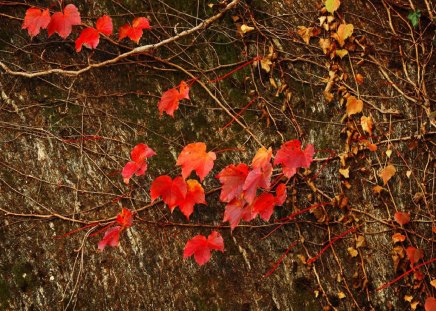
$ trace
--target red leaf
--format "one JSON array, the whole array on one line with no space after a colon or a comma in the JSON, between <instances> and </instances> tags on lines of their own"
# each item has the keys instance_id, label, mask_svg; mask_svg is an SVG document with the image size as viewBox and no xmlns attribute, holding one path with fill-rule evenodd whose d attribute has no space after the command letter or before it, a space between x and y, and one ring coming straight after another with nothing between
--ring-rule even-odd
<instances>
[{"instance_id":1,"label":"red leaf","mask_svg":"<svg viewBox=\"0 0 436 311\"><path fill-rule=\"evenodd\" d=\"M404 225L410 222L410 213L404 212L396 212L394 216L395 219L398 224L403 225Z\"/></svg>"},{"instance_id":2,"label":"red leaf","mask_svg":"<svg viewBox=\"0 0 436 311\"><path fill-rule=\"evenodd\" d=\"M260 188L269 189L270 185L270 181L272 173L272 168L271 164L267 164L263 169L254 169L250 171L244 183L243 187L244 193L244 197L249 204L252 203L256 195L257 189Z\"/></svg>"},{"instance_id":3,"label":"red leaf","mask_svg":"<svg viewBox=\"0 0 436 311\"><path fill-rule=\"evenodd\" d=\"M107 245L114 247L118 246L120 233L122 227L120 226L110 227L106 232L102 240L98 243L98 249L102 252Z\"/></svg>"},{"instance_id":4,"label":"red leaf","mask_svg":"<svg viewBox=\"0 0 436 311\"><path fill-rule=\"evenodd\" d=\"M178 88L173 88L168 90L163 93L161 99L158 104L158 108L161 117L164 111L170 116L174 117L174 111L178 109L179 105L179 101L183 99L189 99L189 92L190 88L185 81L181 81L181 82Z\"/></svg>"},{"instance_id":5,"label":"red leaf","mask_svg":"<svg viewBox=\"0 0 436 311\"><path fill-rule=\"evenodd\" d=\"M183 201L179 202L179 207L182 212L187 218L188 220L194 209L194 204L206 204L204 190L200 183L196 180L190 179L186 181L187 187L187 192L185 197Z\"/></svg>"},{"instance_id":6,"label":"red leaf","mask_svg":"<svg viewBox=\"0 0 436 311\"><path fill-rule=\"evenodd\" d=\"M206 152L206 144L202 142L195 143L191 143L184 147L177 160L176 165L182 166L182 174L183 178L187 178L194 169L197 175L200 179L202 181L206 175L210 172L214 165L214 161L216 158L216 154L213 152Z\"/></svg>"},{"instance_id":7,"label":"red leaf","mask_svg":"<svg viewBox=\"0 0 436 311\"><path fill-rule=\"evenodd\" d=\"M223 252L224 252L224 242L222 237L221 234L216 231L213 231L208 237L208 247L212 250L217 250Z\"/></svg>"},{"instance_id":8,"label":"red leaf","mask_svg":"<svg viewBox=\"0 0 436 311\"><path fill-rule=\"evenodd\" d=\"M113 27L112 20L109 16L105 15L98 19L96 23L96 27L97 31L103 34L108 36L112 34L113 30Z\"/></svg>"},{"instance_id":9,"label":"red leaf","mask_svg":"<svg viewBox=\"0 0 436 311\"><path fill-rule=\"evenodd\" d=\"M104 33L102 34L108 35L112 34L113 29L111 17L105 15L98 19L96 25L96 29L90 27L83 30L80 35L77 39L75 43L77 53L80 52L83 44L86 48L95 49L99 43L99 39L100 35L99 33Z\"/></svg>"},{"instance_id":10,"label":"red leaf","mask_svg":"<svg viewBox=\"0 0 436 311\"><path fill-rule=\"evenodd\" d=\"M311 144L307 145L304 151L301 148L301 142L298 140L292 140L284 143L278 151L274 161L274 165L282 164L283 170L283 174L289 178L293 176L296 172L299 167L303 167L308 168L313 160L314 148Z\"/></svg>"},{"instance_id":11,"label":"red leaf","mask_svg":"<svg viewBox=\"0 0 436 311\"><path fill-rule=\"evenodd\" d=\"M187 192L187 186L185 182L181 176L177 177L172 180L170 176L164 175L157 178L152 182L150 191L151 197L153 201L161 195L163 201L167 204L172 212L176 206L183 202L186 196Z\"/></svg>"},{"instance_id":12,"label":"red leaf","mask_svg":"<svg viewBox=\"0 0 436 311\"><path fill-rule=\"evenodd\" d=\"M72 25L80 25L81 21L80 14L76 6L72 4L69 4L65 7L63 12L57 12L52 15L50 22L48 25L48 34L49 38L55 32L59 34L63 39L67 38L70 34L72 30Z\"/></svg>"},{"instance_id":13,"label":"red leaf","mask_svg":"<svg viewBox=\"0 0 436 311\"><path fill-rule=\"evenodd\" d=\"M427 297L424 305L425 311L436 311L436 299L433 297Z\"/></svg>"},{"instance_id":14,"label":"red leaf","mask_svg":"<svg viewBox=\"0 0 436 311\"><path fill-rule=\"evenodd\" d=\"M183 256L185 259L193 255L196 262L200 266L206 263L210 260L211 254L211 250L215 250L224 251L224 244L222 236L218 232L214 231L207 238L202 235L198 235L193 238L186 243Z\"/></svg>"},{"instance_id":15,"label":"red leaf","mask_svg":"<svg viewBox=\"0 0 436 311\"><path fill-rule=\"evenodd\" d=\"M254 169L259 168L263 168L267 166L270 162L272 155L272 151L271 147L268 149L264 148L266 147L261 147L257 152L255 156L252 161L251 165Z\"/></svg>"},{"instance_id":16,"label":"red leaf","mask_svg":"<svg viewBox=\"0 0 436 311\"><path fill-rule=\"evenodd\" d=\"M125 228L129 227L132 225L133 217L132 213L129 209L125 208L122 208L122 211L117 215L116 220L118 224Z\"/></svg>"},{"instance_id":17,"label":"red leaf","mask_svg":"<svg viewBox=\"0 0 436 311\"><path fill-rule=\"evenodd\" d=\"M232 164L226 167L216 176L219 180L222 185L220 200L223 202L229 202L238 197L242 192L244 183L248 174L248 165L241 163L236 166Z\"/></svg>"},{"instance_id":18,"label":"red leaf","mask_svg":"<svg viewBox=\"0 0 436 311\"><path fill-rule=\"evenodd\" d=\"M425 256L422 249L418 249L414 247L409 246L406 250L406 253L409 260L412 266Z\"/></svg>"},{"instance_id":19,"label":"red leaf","mask_svg":"<svg viewBox=\"0 0 436 311\"><path fill-rule=\"evenodd\" d=\"M231 230L238 226L239 222L243 219L248 221L256 217L253 215L251 206L244 204L246 204L245 200L241 199L234 199L226 205L225 209L223 222L229 222Z\"/></svg>"},{"instance_id":20,"label":"red leaf","mask_svg":"<svg viewBox=\"0 0 436 311\"><path fill-rule=\"evenodd\" d=\"M285 201L287 197L287 191L286 184L282 183L276 187L276 193L275 204L278 206L282 206Z\"/></svg>"},{"instance_id":21,"label":"red leaf","mask_svg":"<svg viewBox=\"0 0 436 311\"><path fill-rule=\"evenodd\" d=\"M80 52L82 48L82 45L90 49L95 49L99 43L99 34L97 30L91 27L90 27L83 30L82 31L79 36L76 40L75 42L76 52Z\"/></svg>"},{"instance_id":22,"label":"red leaf","mask_svg":"<svg viewBox=\"0 0 436 311\"><path fill-rule=\"evenodd\" d=\"M119 30L119 40L121 40L127 37L134 41L138 44L141 37L142 37L143 33L143 29L151 29L149 23L148 19L144 17L138 17L133 20L132 27L130 24L126 24L120 27Z\"/></svg>"},{"instance_id":23,"label":"red leaf","mask_svg":"<svg viewBox=\"0 0 436 311\"><path fill-rule=\"evenodd\" d=\"M30 36L33 37L39 34L40 33L40 29L46 29L48 25L50 22L50 14L48 9L42 10L41 10L37 8L29 8L26 12L24 19L23 26L22 24L22 29L27 29Z\"/></svg>"},{"instance_id":24,"label":"red leaf","mask_svg":"<svg viewBox=\"0 0 436 311\"><path fill-rule=\"evenodd\" d=\"M126 184L128 184L130 179L133 175L140 176L146 172L147 168L147 164L146 159L157 154L153 150L145 144L142 143L137 145L132 149L131 154L131 158L133 161L127 163L124 167L122 171L122 176Z\"/></svg>"},{"instance_id":25,"label":"red leaf","mask_svg":"<svg viewBox=\"0 0 436 311\"><path fill-rule=\"evenodd\" d=\"M268 221L270 218L274 210L275 204L275 197L270 193L263 193L260 195L254 200L253 205L253 211L255 214L259 214L262 219L266 221Z\"/></svg>"}]
</instances>

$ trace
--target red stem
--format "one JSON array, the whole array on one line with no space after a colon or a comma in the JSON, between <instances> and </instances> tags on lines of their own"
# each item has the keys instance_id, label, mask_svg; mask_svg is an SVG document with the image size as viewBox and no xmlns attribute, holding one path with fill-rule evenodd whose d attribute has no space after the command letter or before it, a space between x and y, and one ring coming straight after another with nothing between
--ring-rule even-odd
<instances>
[{"instance_id":1,"label":"red stem","mask_svg":"<svg viewBox=\"0 0 436 311\"><path fill-rule=\"evenodd\" d=\"M332 246L333 243L342 238L348 234L356 230L358 228L356 227L352 227L352 228L344 232L330 241L327 246L326 246L314 257L313 257L307 261L307 264L310 264L317 260L328 248Z\"/></svg>"},{"instance_id":2,"label":"red stem","mask_svg":"<svg viewBox=\"0 0 436 311\"><path fill-rule=\"evenodd\" d=\"M429 264L436 261L436 257L435 257L426 262L420 264L416 266L402 274L398 277L391 281L383 285L376 289L378 291L382 290L388 287L401 279L412 272L413 272L422 266Z\"/></svg>"},{"instance_id":3,"label":"red stem","mask_svg":"<svg viewBox=\"0 0 436 311\"><path fill-rule=\"evenodd\" d=\"M117 221L113 221L101 229L96 232L93 233L88 236L91 237L92 237L97 235L104 231L108 228L115 224L116 222Z\"/></svg>"},{"instance_id":4,"label":"red stem","mask_svg":"<svg viewBox=\"0 0 436 311\"><path fill-rule=\"evenodd\" d=\"M90 224L89 224L79 228L66 233L60 236L55 236L52 238L59 239L64 238L78 232L87 228L96 226L100 223L92 223Z\"/></svg>"},{"instance_id":5,"label":"red stem","mask_svg":"<svg viewBox=\"0 0 436 311\"><path fill-rule=\"evenodd\" d=\"M272 268L272 269L262 276L265 278L269 276L273 273L275 272L275 271L278 267L285 257L290 251L290 250L298 244L298 241L297 241L290 244L287 249L282 255Z\"/></svg>"},{"instance_id":6,"label":"red stem","mask_svg":"<svg viewBox=\"0 0 436 311\"><path fill-rule=\"evenodd\" d=\"M240 110L226 125L219 129L221 130L218 131L222 131L232 124L237 118L237 117L242 116L240 115L253 104L258 97L256 95L256 97L252 99L249 103Z\"/></svg>"},{"instance_id":7,"label":"red stem","mask_svg":"<svg viewBox=\"0 0 436 311\"><path fill-rule=\"evenodd\" d=\"M209 80L209 83L214 83L222 80L226 78L236 72L240 70L250 64L261 59L261 57L257 56L251 60L246 62L239 66L227 73L222 76L219 77L213 80Z\"/></svg>"}]
</instances>

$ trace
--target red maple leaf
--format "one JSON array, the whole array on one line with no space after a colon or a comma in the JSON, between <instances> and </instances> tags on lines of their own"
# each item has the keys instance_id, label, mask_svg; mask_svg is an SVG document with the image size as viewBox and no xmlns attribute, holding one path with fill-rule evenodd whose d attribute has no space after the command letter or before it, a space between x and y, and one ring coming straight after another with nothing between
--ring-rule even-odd
<instances>
[{"instance_id":1,"label":"red maple leaf","mask_svg":"<svg viewBox=\"0 0 436 311\"><path fill-rule=\"evenodd\" d=\"M131 158L133 161L128 162L124 167L122 171L122 176L126 184L128 184L130 179L133 175L140 176L146 172L147 168L147 164L146 159L157 154L153 150L145 144L142 143L137 145L132 149L131 154Z\"/></svg>"},{"instance_id":2,"label":"red maple leaf","mask_svg":"<svg viewBox=\"0 0 436 311\"><path fill-rule=\"evenodd\" d=\"M424 307L425 309L425 311L436 311L436 299L433 297L430 296L426 298Z\"/></svg>"},{"instance_id":3,"label":"red maple leaf","mask_svg":"<svg viewBox=\"0 0 436 311\"><path fill-rule=\"evenodd\" d=\"M174 118L174 111L178 109L179 105L179 101L183 99L189 99L189 91L190 89L188 85L185 81L181 81L179 87L172 88L164 92L158 104L158 109L161 117L164 111L165 112Z\"/></svg>"},{"instance_id":4,"label":"red maple leaf","mask_svg":"<svg viewBox=\"0 0 436 311\"><path fill-rule=\"evenodd\" d=\"M245 200L250 204L252 203L256 195L257 189L260 188L269 189L272 172L272 166L269 162L262 168L256 168L249 172L243 186Z\"/></svg>"},{"instance_id":5,"label":"red maple leaf","mask_svg":"<svg viewBox=\"0 0 436 311\"><path fill-rule=\"evenodd\" d=\"M76 6L72 4L68 4L64 9L63 12L57 12L52 15L50 22L47 27L48 31L49 38L55 32L59 34L62 38L66 39L70 34L72 30L72 25L81 25L81 19L80 14Z\"/></svg>"},{"instance_id":6,"label":"red maple leaf","mask_svg":"<svg viewBox=\"0 0 436 311\"><path fill-rule=\"evenodd\" d=\"M181 211L186 216L188 220L194 209L194 204L206 204L204 190L200 183L196 180L190 179L186 181L187 188L187 192L185 198L178 204Z\"/></svg>"},{"instance_id":7,"label":"red maple leaf","mask_svg":"<svg viewBox=\"0 0 436 311\"><path fill-rule=\"evenodd\" d=\"M281 164L283 168L283 174L289 178L293 176L296 172L299 167L303 167L308 168L313 160L314 150L313 145L309 144L307 145L305 150L301 150L301 142L298 140L292 140L284 143L278 151L275 157L274 164L275 165Z\"/></svg>"},{"instance_id":8,"label":"red maple leaf","mask_svg":"<svg viewBox=\"0 0 436 311\"><path fill-rule=\"evenodd\" d=\"M261 147L257 152L251 163L252 168L256 169L257 168L261 168L259 169L266 167L270 162L272 155L272 151L271 147L268 149L264 148L266 147Z\"/></svg>"},{"instance_id":9,"label":"red maple leaf","mask_svg":"<svg viewBox=\"0 0 436 311\"><path fill-rule=\"evenodd\" d=\"M103 238L98 244L98 249L102 252L107 245L114 247L118 246L119 242L120 233L122 228L122 226L116 226L109 228L105 233Z\"/></svg>"},{"instance_id":10,"label":"red maple leaf","mask_svg":"<svg viewBox=\"0 0 436 311\"><path fill-rule=\"evenodd\" d=\"M132 226L133 219L133 215L131 211L126 208L122 208L122 210L117 216L115 222L119 224L119 226L109 227L111 228L107 229L102 240L98 244L98 249L102 251L108 245L114 247L118 246L120 234L124 229Z\"/></svg>"},{"instance_id":11,"label":"red maple leaf","mask_svg":"<svg viewBox=\"0 0 436 311\"><path fill-rule=\"evenodd\" d=\"M202 142L198 142L196 143L192 143L185 146L179 156L176 165L182 166L182 174L183 178L188 177L193 170L194 170L202 182L204 178L210 171L214 165L214 161L216 158L216 154L213 152L206 152L206 144Z\"/></svg>"},{"instance_id":12,"label":"red maple leaf","mask_svg":"<svg viewBox=\"0 0 436 311\"><path fill-rule=\"evenodd\" d=\"M123 25L119 29L119 40L121 40L127 37L134 41L138 44L141 37L142 37L144 28L145 29L151 29L148 18L143 17L138 17L133 20L132 25L128 24Z\"/></svg>"},{"instance_id":13,"label":"red maple leaf","mask_svg":"<svg viewBox=\"0 0 436 311\"><path fill-rule=\"evenodd\" d=\"M252 206L253 212L255 215L259 214L262 219L266 221L268 221L270 218L274 210L276 203L275 197L270 193L263 193L257 197L256 198L253 202Z\"/></svg>"},{"instance_id":14,"label":"red maple leaf","mask_svg":"<svg viewBox=\"0 0 436 311\"><path fill-rule=\"evenodd\" d=\"M218 232L214 231L207 238L202 235L198 235L189 240L185 245L183 257L184 259L194 255L194 258L198 265L202 265L206 263L210 260L211 256L211 250L218 250L224 253L224 242L222 236Z\"/></svg>"},{"instance_id":15,"label":"red maple leaf","mask_svg":"<svg viewBox=\"0 0 436 311\"><path fill-rule=\"evenodd\" d=\"M163 201L167 204L171 211L172 212L176 206L177 206L185 199L187 192L187 187L186 183L182 177L178 176L172 180L170 176L165 175L157 177L152 183L150 190L151 198L153 201L161 195Z\"/></svg>"},{"instance_id":16,"label":"red maple leaf","mask_svg":"<svg viewBox=\"0 0 436 311\"><path fill-rule=\"evenodd\" d=\"M27 29L30 36L33 37L39 34L40 33L40 29L46 29L48 25L50 22L50 14L48 9L42 10L41 10L37 8L29 8L26 12L24 19L23 26L22 24L22 29Z\"/></svg>"},{"instance_id":17,"label":"red maple leaf","mask_svg":"<svg viewBox=\"0 0 436 311\"><path fill-rule=\"evenodd\" d=\"M253 213L252 206L246 204L246 201L242 198L234 199L226 205L225 209L223 222L229 222L231 230L238 226L239 222L242 220L249 221L255 218L256 214Z\"/></svg>"},{"instance_id":18,"label":"red maple leaf","mask_svg":"<svg viewBox=\"0 0 436 311\"><path fill-rule=\"evenodd\" d=\"M97 20L96 27L97 29L90 27L83 30L77 39L75 43L76 51L80 53L83 44L86 48L95 49L99 43L100 33L107 35L112 34L113 28L112 21L110 17L105 15Z\"/></svg>"},{"instance_id":19,"label":"red maple leaf","mask_svg":"<svg viewBox=\"0 0 436 311\"><path fill-rule=\"evenodd\" d=\"M282 183L276 187L276 192L275 205L280 206L284 203L287 197L287 191L286 184Z\"/></svg>"},{"instance_id":20,"label":"red maple leaf","mask_svg":"<svg viewBox=\"0 0 436 311\"><path fill-rule=\"evenodd\" d=\"M245 163L241 163L236 166L232 164L225 167L220 173L216 175L222 185L220 200L223 202L229 202L235 198L239 197L243 190L243 186L246 178L248 174L248 167Z\"/></svg>"},{"instance_id":21,"label":"red maple leaf","mask_svg":"<svg viewBox=\"0 0 436 311\"><path fill-rule=\"evenodd\" d=\"M410 246L406 249L406 253L412 267L416 263L425 256L422 249L418 249L414 247Z\"/></svg>"},{"instance_id":22,"label":"red maple leaf","mask_svg":"<svg viewBox=\"0 0 436 311\"><path fill-rule=\"evenodd\" d=\"M116 218L116 222L125 228L130 227L132 224L133 219L133 215L131 211L130 210L126 208L122 208L122 211L118 214Z\"/></svg>"},{"instance_id":23,"label":"red maple leaf","mask_svg":"<svg viewBox=\"0 0 436 311\"><path fill-rule=\"evenodd\" d=\"M401 225L404 225L410 222L410 213L404 212L396 212L394 215L394 217L397 223Z\"/></svg>"}]
</instances>

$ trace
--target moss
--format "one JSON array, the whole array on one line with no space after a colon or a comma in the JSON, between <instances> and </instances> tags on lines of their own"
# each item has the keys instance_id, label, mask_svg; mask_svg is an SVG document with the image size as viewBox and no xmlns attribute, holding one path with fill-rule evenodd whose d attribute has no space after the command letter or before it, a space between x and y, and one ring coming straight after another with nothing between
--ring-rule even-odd
<instances>
[{"instance_id":1,"label":"moss","mask_svg":"<svg viewBox=\"0 0 436 311\"><path fill-rule=\"evenodd\" d=\"M12 272L14 280L16 284L23 292L28 290L29 288L34 287L34 277L32 271L32 267L30 263L26 262L17 262L12 268Z\"/></svg>"},{"instance_id":2,"label":"moss","mask_svg":"<svg viewBox=\"0 0 436 311\"><path fill-rule=\"evenodd\" d=\"M8 302L11 296L9 287L7 283L2 279L0 279L0 310L8 310L9 303Z\"/></svg>"}]
</instances>

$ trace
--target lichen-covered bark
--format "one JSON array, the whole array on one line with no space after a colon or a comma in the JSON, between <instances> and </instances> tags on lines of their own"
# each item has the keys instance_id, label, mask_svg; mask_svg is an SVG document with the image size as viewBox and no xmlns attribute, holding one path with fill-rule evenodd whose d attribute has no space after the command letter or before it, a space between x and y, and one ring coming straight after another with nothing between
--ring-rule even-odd
<instances>
[{"instance_id":1,"label":"lichen-covered bark","mask_svg":"<svg viewBox=\"0 0 436 311\"><path fill-rule=\"evenodd\" d=\"M360 48L338 63L349 77L342 85L359 94L365 103L364 114L374 117L376 130L373 139L378 145L378 152L361 150L345 161L351 175L347 181L339 175L340 161L337 155L345 151L347 123L337 87L334 101L328 104L323 95L330 60L324 56L315 38L307 46L296 33L297 26L314 26L317 22L317 1L245 1L208 29L146 55L137 55L115 65L92 70L77 77L59 75L27 80L1 72L0 133L0 310L319 310L326 307L342 310L397 310L409 307L403 295L410 295L422 304L424 297L435 294L429 283L435 272L434 264L424 268L424 281L416 282L411 276L383 291L374 290L409 268L406 258L401 259L396 273L391 256L393 232L401 232L409 236L404 245L423 248L426 260L434 257L434 158L434 131L422 105L423 100L400 73L405 60L413 82L417 74L414 59L402 58L398 47L411 47L394 36L387 22L387 11L380 2L343 1L340 12L343 19L354 24L356 38L366 37L369 54L381 61L407 95L421 99L416 103L410 102L386 81L379 68ZM236 228L232 233L228 227L221 227L224 208L215 190L207 195L208 206L197 206L189 223L177 209L172 215L164 205L157 204L139 213L132 228L125 231L118 247L97 252L97 243L103 234L92 236L92 230L84 230L68 236L63 235L89 222L107 219L117 214L123 206L135 210L150 204L149 183L160 174L177 175L176 158L185 144L203 140L210 150L228 150L220 152L213 171L203 183L208 191L220 186L214 176L228 163L249 162L260 145L236 122L226 129L220 129L231 120L216 100L236 114L253 98L254 93L260 97L239 118L263 145L277 149L284 141L297 138L315 145L319 159L336 153L331 160L314 162L309 170L288 182L288 199L285 205L276 209L271 222L255 221ZM22 17L26 8L10 3L0 17L0 59L16 70L42 70L61 65L75 69L110 58L134 46L126 42L120 44L103 40L97 51L77 54L72 41L35 37L32 42L20 29ZM79 1L77 5L84 16L94 17L106 13L113 15L115 26L121 26L132 15L150 17L153 29L140 43L156 42L190 27L220 10L203 2L187 5L185 1L107 1L97 2ZM215 225L225 238L225 253L214 252L211 262L199 268L192 259L182 260L183 248L187 240L198 234L208 235ZM191 101L183 102L174 119L158 116L157 103L162 92L189 78L187 72L202 80L217 100L196 82L191 89ZM143 177L134 177L129 186L124 185L119 172L128 159L131 148L140 141L146 143L159 154L149 160L149 172ZM257 65L250 65L218 83L206 83L256 56L266 56L272 46L277 56L268 74ZM328 202L336 197L346 197L349 203L343 206L331 205L300 216L269 235L277 226L273 221L316 203ZM388 163L394 163L398 172L379 196L371 188L380 182L377 172ZM333 237L353 226L356 231L339 240L312 265L304 264L308 258L316 255ZM413 222L402 230L392 219L396 210L411 212ZM434 106L434 59L427 63L428 98ZM405 24L395 13L405 17L405 9L392 6L393 27L406 36ZM254 25L256 30L243 36L236 31L238 24ZM285 83L293 95L288 99L276 89L272 80L279 86ZM360 72L366 79L357 91L352 72ZM285 252L289 252L271 276L263 277ZM367 244L358 248L355 242L361 235ZM348 247L357 248L358 257L350 257ZM434 26L424 14L423 22L434 32ZM424 32L423 43L428 50L429 32ZM358 126L360 116L347 120ZM384 152L388 149L394 150L389 159ZM424 3L416 3L418 7L425 13Z\"/></svg>"}]
</instances>

